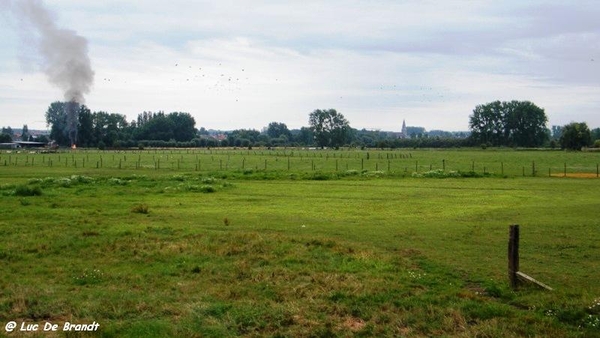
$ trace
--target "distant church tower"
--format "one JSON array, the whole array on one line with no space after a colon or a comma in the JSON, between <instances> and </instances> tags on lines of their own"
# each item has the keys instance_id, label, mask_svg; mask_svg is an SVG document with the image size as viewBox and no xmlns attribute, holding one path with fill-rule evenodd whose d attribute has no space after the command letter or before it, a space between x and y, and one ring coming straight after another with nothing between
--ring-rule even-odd
<instances>
[{"instance_id":1,"label":"distant church tower","mask_svg":"<svg viewBox=\"0 0 600 338\"><path fill-rule=\"evenodd\" d=\"M402 127L401 131L400 138L404 139L408 137L407 133L407 129L406 124L404 119L403 121Z\"/></svg>"}]
</instances>

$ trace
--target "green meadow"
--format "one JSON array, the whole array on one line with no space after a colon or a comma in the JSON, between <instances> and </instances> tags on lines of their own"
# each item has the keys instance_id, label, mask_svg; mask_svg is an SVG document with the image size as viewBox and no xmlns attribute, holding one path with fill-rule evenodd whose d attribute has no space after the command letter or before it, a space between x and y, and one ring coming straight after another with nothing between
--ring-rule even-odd
<instances>
[{"instance_id":1,"label":"green meadow","mask_svg":"<svg viewBox=\"0 0 600 338\"><path fill-rule=\"evenodd\" d=\"M360 150L256 149L180 149L168 150L103 151L81 150L47 154L24 151L0 154L0 336L203 337L254 336L289 337L370 336L407 337L447 336L452 337L600 337L600 234L598 165L600 153L495 149L479 150ZM508 229L512 223L521 225L520 270L553 288L552 292L524 282L516 291L509 287L507 268ZM4 332L6 323L59 324L59 332ZM95 333L61 332L64 322L100 324Z\"/></svg>"}]
</instances>

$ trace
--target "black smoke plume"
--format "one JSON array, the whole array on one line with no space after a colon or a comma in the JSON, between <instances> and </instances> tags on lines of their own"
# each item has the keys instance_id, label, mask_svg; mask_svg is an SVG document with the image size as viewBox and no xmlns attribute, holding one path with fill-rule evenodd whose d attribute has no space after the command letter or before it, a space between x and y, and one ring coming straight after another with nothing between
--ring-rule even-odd
<instances>
[{"instance_id":1,"label":"black smoke plume","mask_svg":"<svg viewBox=\"0 0 600 338\"><path fill-rule=\"evenodd\" d=\"M18 28L25 42L33 42L41 58L41 67L47 76L50 83L54 84L63 91L66 107L68 133L72 143L76 143L79 106L85 102L84 95L89 93L93 84L94 76L88 52L88 43L86 39L72 30L61 28L57 26L54 15L47 9L42 0L0 0L0 4L14 14Z\"/></svg>"}]
</instances>

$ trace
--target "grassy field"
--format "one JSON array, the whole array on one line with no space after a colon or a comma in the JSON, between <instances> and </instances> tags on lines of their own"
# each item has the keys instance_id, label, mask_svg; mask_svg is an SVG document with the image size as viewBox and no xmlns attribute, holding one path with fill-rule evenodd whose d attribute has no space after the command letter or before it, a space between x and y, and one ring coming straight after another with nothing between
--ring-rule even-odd
<instances>
[{"instance_id":1,"label":"grassy field","mask_svg":"<svg viewBox=\"0 0 600 338\"><path fill-rule=\"evenodd\" d=\"M111 151L82 150L43 154L34 151L0 152L0 166L30 167L49 169L53 171L57 168L84 169L159 170L211 172L218 171L225 172L250 170L274 172L301 173L319 171L340 173L350 170L384 171L387 176L403 176L437 170L471 172L501 177L586 175L592 177L599 177L600 152L530 151L518 151L503 149L474 150L470 149L444 150L420 150L406 149L382 151L333 150L281 149L270 150L264 149L247 150L233 149L177 149L173 150L145 150Z\"/></svg>"},{"instance_id":2,"label":"grassy field","mask_svg":"<svg viewBox=\"0 0 600 338\"><path fill-rule=\"evenodd\" d=\"M288 150L191 150L120 152L77 151L56 154L0 153L0 335L21 336L19 332L7 334L3 326L10 321L20 323L100 323L100 329L92 335L105 337L226 336L328 337L333 336L398 336L517 337L521 336L600 337L600 219L597 215L600 179L594 178L600 154L510 150L394 151L318 151ZM515 291L509 288L507 274L508 225L521 224L521 270L555 289L551 292L527 284ZM585 173L592 178L562 178L566 162L568 174ZM34 332L23 335L47 337L53 333Z\"/></svg>"}]
</instances>

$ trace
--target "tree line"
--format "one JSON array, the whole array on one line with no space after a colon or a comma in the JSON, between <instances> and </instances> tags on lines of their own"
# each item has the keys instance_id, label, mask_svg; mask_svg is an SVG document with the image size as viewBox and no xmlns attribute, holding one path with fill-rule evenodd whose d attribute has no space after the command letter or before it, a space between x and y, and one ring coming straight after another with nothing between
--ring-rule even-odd
<instances>
[{"instance_id":1,"label":"tree line","mask_svg":"<svg viewBox=\"0 0 600 338\"><path fill-rule=\"evenodd\" d=\"M547 117L543 109L528 101L512 101L496 101L476 106L469 118L469 125L471 132L470 138L473 144L479 143L484 147L490 146L523 147L530 148L548 146L555 149L559 144L562 149L578 150L590 146L600 147L600 127L591 131L585 122L573 122L564 126L553 126L551 130L547 128Z\"/></svg>"},{"instance_id":2,"label":"tree line","mask_svg":"<svg viewBox=\"0 0 600 338\"><path fill-rule=\"evenodd\" d=\"M334 109L316 109L308 115L308 127L291 130L283 122L272 122L261 131L253 129L239 129L227 132L209 132L204 128L196 129L196 120L187 112L142 112L135 120L127 121L126 116L102 111L93 112L85 105L78 106L77 146L105 148L160 147L257 147L302 146L336 148L344 146L371 148L444 148L480 146L484 148L493 146L510 147L560 147L566 149L579 149L595 144L600 148L600 128L590 130L584 122L573 123L560 127L547 128L547 117L543 109L528 101L496 101L476 106L469 118L470 132L454 133L442 131L426 131L421 127L407 127L407 135L395 133L353 128L345 117ZM46 121L50 129L50 139L62 146L70 146L71 140L65 102L52 102L45 114ZM0 143L12 141L12 130L3 127L0 137ZM22 139L29 137L26 124L23 128Z\"/></svg>"}]
</instances>

